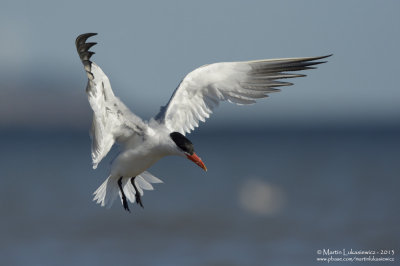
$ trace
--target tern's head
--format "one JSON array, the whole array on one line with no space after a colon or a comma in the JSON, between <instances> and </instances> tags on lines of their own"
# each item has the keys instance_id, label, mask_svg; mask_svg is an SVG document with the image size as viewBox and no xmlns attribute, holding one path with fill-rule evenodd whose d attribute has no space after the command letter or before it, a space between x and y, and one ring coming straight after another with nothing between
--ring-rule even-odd
<instances>
[{"instance_id":1,"label":"tern's head","mask_svg":"<svg viewBox=\"0 0 400 266\"><path fill-rule=\"evenodd\" d=\"M177 148L182 154L195 163L200 167L206 171L208 171L206 167L199 157L198 157L194 151L194 147L191 141L181 134L181 133L177 132L173 132L169 135L175 144Z\"/></svg>"}]
</instances>

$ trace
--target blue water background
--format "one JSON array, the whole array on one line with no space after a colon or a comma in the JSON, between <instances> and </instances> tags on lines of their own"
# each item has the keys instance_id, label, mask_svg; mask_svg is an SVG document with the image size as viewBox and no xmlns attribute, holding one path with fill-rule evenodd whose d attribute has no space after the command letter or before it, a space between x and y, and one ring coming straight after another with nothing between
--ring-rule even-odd
<instances>
[{"instance_id":1,"label":"blue water background","mask_svg":"<svg viewBox=\"0 0 400 266\"><path fill-rule=\"evenodd\" d=\"M131 204L132 213L125 212L118 201L110 210L100 207L92 202L92 193L107 177L110 159L117 149L94 172L90 164L90 140L86 132L3 130L0 136L1 157L0 200L0 265L316 265L316 251L323 248L338 249L400 249L400 196L398 191L400 186L400 129L332 130L256 129L250 130L229 128L221 131L203 131L189 136L209 170L207 174L189 161L176 157L165 158L151 168L150 172L163 180L164 184L155 184L155 191L146 191L143 200L145 209ZM278 187L284 195L284 204L275 212L263 214L247 210L240 205L240 193L247 180L254 179Z\"/></svg>"}]
</instances>

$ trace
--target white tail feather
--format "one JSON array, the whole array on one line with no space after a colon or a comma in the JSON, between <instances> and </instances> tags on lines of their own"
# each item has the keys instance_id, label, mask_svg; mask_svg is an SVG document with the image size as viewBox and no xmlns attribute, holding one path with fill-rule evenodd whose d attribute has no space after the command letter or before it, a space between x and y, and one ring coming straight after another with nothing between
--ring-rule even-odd
<instances>
[{"instance_id":1,"label":"white tail feather","mask_svg":"<svg viewBox=\"0 0 400 266\"><path fill-rule=\"evenodd\" d=\"M93 194L95 195L93 200L95 201L103 207L110 208L117 197L119 195L122 203L122 194L119 189L118 182L119 177L109 176L102 184ZM164 182L146 171L136 177L134 181L137 189L141 196L144 194L143 190L152 190L154 189L151 183L160 183ZM121 181L123 190L126 197L132 204L136 201L135 196L136 192L131 182L131 177L123 177Z\"/></svg>"}]
</instances>

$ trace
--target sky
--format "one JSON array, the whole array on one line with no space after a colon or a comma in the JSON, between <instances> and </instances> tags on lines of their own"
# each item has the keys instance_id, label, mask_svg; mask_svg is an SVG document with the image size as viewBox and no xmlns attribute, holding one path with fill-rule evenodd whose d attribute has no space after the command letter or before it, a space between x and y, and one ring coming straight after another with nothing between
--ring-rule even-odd
<instances>
[{"instance_id":1,"label":"sky","mask_svg":"<svg viewBox=\"0 0 400 266\"><path fill-rule=\"evenodd\" d=\"M3 1L0 16L0 128L23 128L44 129L51 128L74 129L87 129L90 124L91 114L85 93L86 77L74 46L75 39L80 33L95 32L100 34L92 39L99 44L92 49L97 53L93 58L109 77L115 93L139 116L147 120L157 113L160 106L165 104L180 81L188 73L201 65L223 61L235 61L287 57L318 56L332 54L327 63L319 66L317 70L306 71L307 77L294 80L295 85L284 89L280 92L251 106L221 105L207 124L209 128L223 124L230 125L314 126L345 125L358 126L365 125L380 126L384 125L397 126L400 116L400 92L397 84L400 56L399 18L400 1L241 1L29 1Z\"/></svg>"}]
</instances>

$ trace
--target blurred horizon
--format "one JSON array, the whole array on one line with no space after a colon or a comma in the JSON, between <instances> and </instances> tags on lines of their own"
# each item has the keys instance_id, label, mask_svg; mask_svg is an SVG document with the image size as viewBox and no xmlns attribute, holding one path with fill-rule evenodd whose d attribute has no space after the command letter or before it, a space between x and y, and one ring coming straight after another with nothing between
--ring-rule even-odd
<instances>
[{"instance_id":1,"label":"blurred horizon","mask_svg":"<svg viewBox=\"0 0 400 266\"><path fill-rule=\"evenodd\" d=\"M0 93L2 100L0 107L0 130L12 131L19 130L46 131L68 130L75 131L88 131L91 125L92 113L85 92L86 80L81 83L68 81L66 77L56 79L46 79L40 75L31 81L21 80L22 84L14 83L7 84L7 78L0 81L0 86L4 87ZM279 106L268 107L268 105L276 105L276 102L282 99L274 99L285 91L289 94L291 89L299 90L296 85L285 88L281 92L273 94L265 99L258 100L256 104L245 106L238 106L234 104L223 102L219 106L205 123L201 122L199 127L194 131L215 131L229 129L245 128L251 130L263 129L279 130L283 129L290 130L357 130L369 130L380 129L387 130L400 128L400 123L396 113L386 113L388 114L358 116L354 114L340 115L329 113L322 115L317 112L313 113L295 113L291 114L287 112L277 116L267 111L279 111L283 108ZM161 100L155 95L153 111L141 110L131 103L129 99L120 99L136 114L147 121L156 114L161 106L155 104ZM255 112L253 107L266 105L266 113ZM119 91L113 90L118 95ZM131 94L134 98L135 91ZM171 94L175 90L171 89ZM26 91L27 86L30 90ZM305 77L308 79L313 77Z\"/></svg>"}]
</instances>

